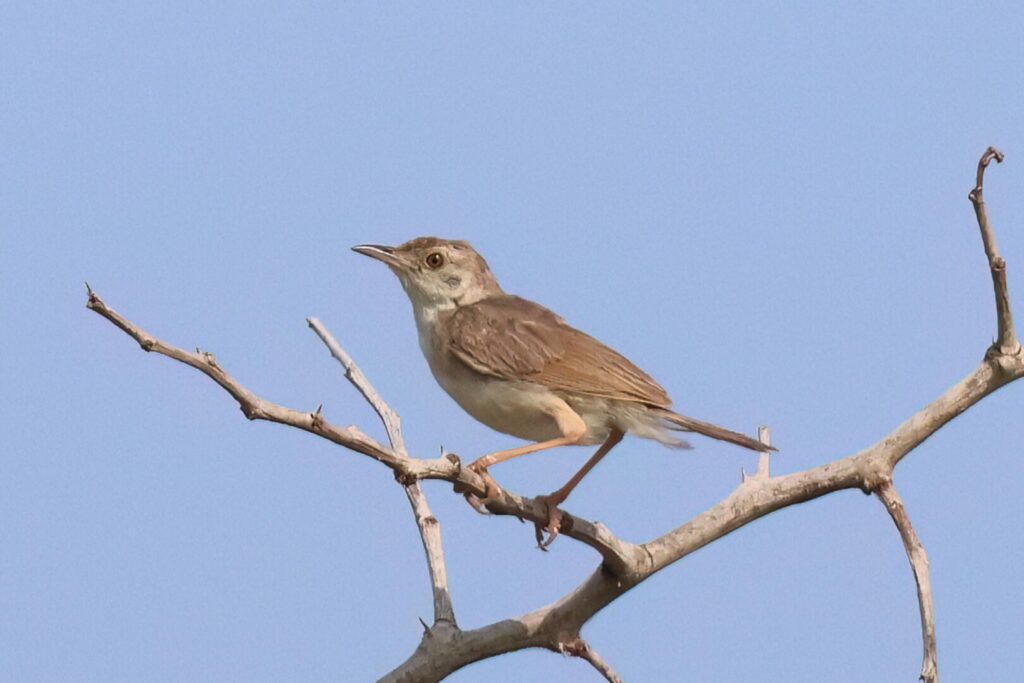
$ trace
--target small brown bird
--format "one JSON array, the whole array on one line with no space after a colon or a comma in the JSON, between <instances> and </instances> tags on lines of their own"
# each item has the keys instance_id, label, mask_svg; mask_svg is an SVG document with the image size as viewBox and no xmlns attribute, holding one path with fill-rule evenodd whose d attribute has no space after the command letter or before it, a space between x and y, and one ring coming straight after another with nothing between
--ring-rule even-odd
<instances>
[{"instance_id":1,"label":"small brown bird","mask_svg":"<svg viewBox=\"0 0 1024 683\"><path fill-rule=\"evenodd\" d=\"M489 466L526 454L565 445L601 445L587 463L562 487L546 497L549 513L547 546L558 533L559 506L582 479L627 433L655 440L672 448L690 448L689 444L671 432L695 432L755 450L773 450L756 439L673 412L667 392L633 363L604 344L567 324L562 318L538 304L503 292L484 259L466 242L422 236L397 247L358 245L352 250L384 262L395 272L411 301L416 322L420 346L438 383L472 417L496 430L535 443L486 455L473 462L469 467L486 478L488 485L487 501L500 489L487 472Z\"/></svg>"}]
</instances>

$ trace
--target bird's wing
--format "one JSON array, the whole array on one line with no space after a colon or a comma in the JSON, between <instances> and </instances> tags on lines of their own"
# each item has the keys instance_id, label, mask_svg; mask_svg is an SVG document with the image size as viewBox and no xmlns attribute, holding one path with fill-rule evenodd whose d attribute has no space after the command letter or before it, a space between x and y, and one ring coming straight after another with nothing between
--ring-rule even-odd
<instances>
[{"instance_id":1,"label":"bird's wing","mask_svg":"<svg viewBox=\"0 0 1024 683\"><path fill-rule=\"evenodd\" d=\"M551 311L530 301L515 296L501 296L482 300L474 304L460 307L441 321L448 347L458 359L478 372L503 379L516 379L535 382L554 390L636 402L668 409L671 402L664 389L649 376L624 357L595 339L572 327Z\"/></svg>"}]
</instances>

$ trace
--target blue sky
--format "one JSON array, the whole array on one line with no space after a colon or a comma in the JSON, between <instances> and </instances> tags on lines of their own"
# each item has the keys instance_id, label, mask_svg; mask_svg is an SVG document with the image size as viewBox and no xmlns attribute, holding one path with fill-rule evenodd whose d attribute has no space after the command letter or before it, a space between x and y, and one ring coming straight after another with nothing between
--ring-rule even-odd
<instances>
[{"instance_id":1,"label":"blue sky","mask_svg":"<svg viewBox=\"0 0 1024 683\"><path fill-rule=\"evenodd\" d=\"M407 442L418 455L433 456L441 445L468 458L517 443L470 420L434 383L418 350L408 303L388 271L347 249L360 242L395 243L424 233L469 239L487 257L505 289L541 302L637 361L667 388L682 412L747 431L768 423L777 442L776 473L814 466L867 446L962 377L978 362L995 331L991 286L967 194L980 152L995 143L1008 160L990 171L985 193L1019 307L1024 306L1024 12L1017 3L956 8L925 3L839 7L819 3L481 4L11 3L0 8L0 283L3 287L0 369L0 679L15 681L370 681L411 654L431 605L421 548L403 493L383 467L304 434L244 419L226 394L192 370L147 354L85 307L85 279L116 309L171 343L210 350L237 378L270 400L382 432L303 319L319 316L403 417ZM913 580L898 537L881 503L848 491L773 514L662 572L596 617L583 633L628 681L910 681L919 669L920 639ZM898 466L895 479L932 559L941 671L948 681L1009 681L1024 667L1020 535L1024 386L1009 386L951 424ZM425 486L443 529L457 617L468 628L531 610L575 587L597 564L595 553L564 538L541 554L525 525L477 516L444 484ZM728 494L757 458L728 445L698 439L689 453L628 439L577 490L566 507L640 543L674 527ZM453 681L597 680L585 663L534 650L474 665ZM496 479L524 495L550 492L586 459L589 449L564 449L496 467Z\"/></svg>"}]
</instances>

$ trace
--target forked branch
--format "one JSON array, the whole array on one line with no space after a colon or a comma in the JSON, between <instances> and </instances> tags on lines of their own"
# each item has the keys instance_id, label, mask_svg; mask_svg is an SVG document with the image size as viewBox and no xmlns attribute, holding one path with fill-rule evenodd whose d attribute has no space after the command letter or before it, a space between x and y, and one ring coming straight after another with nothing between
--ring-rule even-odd
<instances>
[{"instance_id":1,"label":"forked branch","mask_svg":"<svg viewBox=\"0 0 1024 683\"><path fill-rule=\"evenodd\" d=\"M563 653L571 656L580 658L591 664L597 672L601 674L609 683L622 683L622 679L605 659L593 648L585 641L581 638L577 637L574 641L567 643L563 646Z\"/></svg>"},{"instance_id":2,"label":"forked branch","mask_svg":"<svg viewBox=\"0 0 1024 683\"><path fill-rule=\"evenodd\" d=\"M307 318L307 324L318 336L328 349L332 356L342 365L346 377L378 415L384 425L391 447L399 456L409 457L405 446L401 428L401 420L397 413L386 403L351 357L316 317Z\"/></svg>"},{"instance_id":3,"label":"forked branch","mask_svg":"<svg viewBox=\"0 0 1024 683\"><path fill-rule=\"evenodd\" d=\"M435 628L444 624L454 627L456 623L448 582L440 526L430 507L416 478L402 484L413 511L425 552L432 588ZM306 321L327 347L332 355L344 368L346 377L364 397L380 418L385 427L391 447L402 457L409 459L402 434L400 418L383 399L348 354L317 318L310 318Z\"/></svg>"}]
</instances>

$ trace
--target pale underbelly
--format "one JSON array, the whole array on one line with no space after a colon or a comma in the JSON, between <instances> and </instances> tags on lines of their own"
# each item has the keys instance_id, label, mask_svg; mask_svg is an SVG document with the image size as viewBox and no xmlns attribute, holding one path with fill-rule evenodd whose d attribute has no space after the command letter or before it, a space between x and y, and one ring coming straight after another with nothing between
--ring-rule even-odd
<instances>
[{"instance_id":1,"label":"pale underbelly","mask_svg":"<svg viewBox=\"0 0 1024 683\"><path fill-rule=\"evenodd\" d=\"M526 440L541 441L557 438L563 435L552 415L552 403L558 399L542 388L499 380L481 379L449 379L445 382L438 378L445 391L468 413L478 421L500 432Z\"/></svg>"}]
</instances>

